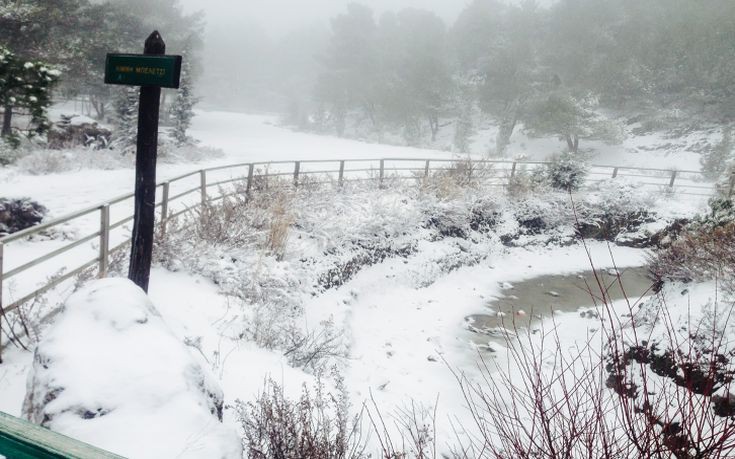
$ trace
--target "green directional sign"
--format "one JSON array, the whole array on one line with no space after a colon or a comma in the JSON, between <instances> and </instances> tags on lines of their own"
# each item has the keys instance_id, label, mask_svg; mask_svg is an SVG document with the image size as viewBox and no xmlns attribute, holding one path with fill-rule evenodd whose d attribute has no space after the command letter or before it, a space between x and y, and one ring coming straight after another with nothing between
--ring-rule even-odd
<instances>
[{"instance_id":1,"label":"green directional sign","mask_svg":"<svg viewBox=\"0 0 735 459\"><path fill-rule=\"evenodd\" d=\"M170 55L147 55L125 54L107 54L105 70L105 83L109 84L139 86L155 86L179 89L182 57Z\"/></svg>"}]
</instances>

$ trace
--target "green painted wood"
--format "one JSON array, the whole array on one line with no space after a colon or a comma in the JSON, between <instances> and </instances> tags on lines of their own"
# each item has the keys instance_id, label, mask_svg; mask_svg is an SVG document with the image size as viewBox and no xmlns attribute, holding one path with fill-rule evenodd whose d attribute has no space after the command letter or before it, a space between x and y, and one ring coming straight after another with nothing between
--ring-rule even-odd
<instances>
[{"instance_id":1,"label":"green painted wood","mask_svg":"<svg viewBox=\"0 0 735 459\"><path fill-rule=\"evenodd\" d=\"M122 457L55 432L4 413L0 411L0 456L4 456L8 459L89 459L95 458L104 459L122 459Z\"/></svg>"},{"instance_id":2,"label":"green painted wood","mask_svg":"<svg viewBox=\"0 0 735 459\"><path fill-rule=\"evenodd\" d=\"M116 85L147 86L153 86L179 89L180 81L182 56L157 55L113 54L108 54L106 59L105 74L105 83Z\"/></svg>"}]
</instances>

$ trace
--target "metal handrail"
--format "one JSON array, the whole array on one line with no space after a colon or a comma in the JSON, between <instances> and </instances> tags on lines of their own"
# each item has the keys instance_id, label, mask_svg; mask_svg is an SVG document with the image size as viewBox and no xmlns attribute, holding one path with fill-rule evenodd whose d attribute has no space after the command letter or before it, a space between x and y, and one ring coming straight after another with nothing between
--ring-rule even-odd
<instances>
[{"instance_id":1,"label":"metal handrail","mask_svg":"<svg viewBox=\"0 0 735 459\"><path fill-rule=\"evenodd\" d=\"M212 194L211 188L220 188L220 195L231 195L220 186L239 181L246 183L248 194L257 178L293 176L293 186L299 186L299 178L303 175L330 174L338 176L335 183L341 186L347 182L373 180L381 184L388 178L385 173L412 172L416 175L401 177L406 179L428 177L431 171L444 170L450 165L468 161L480 165L505 165L497 172L506 172L505 178L513 178L519 171L519 166L543 166L551 163L542 161L486 160L469 160L458 158L413 158L397 157L391 158L329 159L309 159L305 160L238 163L201 169L174 177L156 185L163 188L162 198L155 206L161 208L159 223L164 233L168 221L218 197ZM134 197L134 193L128 193L41 224L0 238L0 318L23 303L47 291L80 271L79 267L56 279L52 280L9 305L3 302L3 281L98 238L100 244L98 258L83 265L85 270L97 264L100 277L106 276L110 252L122 249L127 241L110 250L109 245L111 231L123 226L134 218L130 214L111 224L109 216L110 207ZM3 261L4 248L9 244L69 222L99 212L100 226L97 232L6 271ZM657 184L639 180L640 185L653 185L674 189L679 177L678 193L705 196L710 194L697 194L685 191L690 188L695 191L709 188L701 185L682 183L678 174L696 174L702 177L701 172L684 170L672 170L606 165L590 165L596 176L606 175L612 178L625 177L651 179L645 172L656 172L663 173L660 178L668 181ZM239 177L213 181L207 177L209 172L247 168ZM200 184L173 194L171 186L182 181L198 176ZM198 192L201 196L195 203L185 203L183 210L171 210L171 203ZM339 165L338 169L329 169L327 165L317 171L301 170L301 164L328 164ZM281 167L271 173L266 172L269 166L281 166L290 164L295 165L291 172L283 172ZM375 177L361 178L345 178L346 174L377 172ZM423 163L415 167L399 166L386 167L386 163L399 163L404 162ZM735 175L731 181L729 195L733 194ZM2 332L0 328L0 363L2 355ZM257 169L265 166L266 171L259 174ZM373 163L376 167L366 167L364 163ZM498 178L500 174L494 174L493 178ZM345 165L351 165L357 168L349 168ZM606 174L599 170L608 170ZM589 180L593 183L601 180Z\"/></svg>"}]
</instances>

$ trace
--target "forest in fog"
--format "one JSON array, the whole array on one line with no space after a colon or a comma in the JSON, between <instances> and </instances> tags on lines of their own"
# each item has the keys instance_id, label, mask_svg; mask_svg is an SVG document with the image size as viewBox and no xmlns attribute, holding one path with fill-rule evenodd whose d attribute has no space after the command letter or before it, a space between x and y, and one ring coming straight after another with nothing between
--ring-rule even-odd
<instances>
[{"instance_id":1,"label":"forest in fog","mask_svg":"<svg viewBox=\"0 0 735 459\"><path fill-rule=\"evenodd\" d=\"M513 6L494 0L476 0L468 4L453 24L447 24L432 12L415 9L377 14L367 6L354 3L332 20L330 29L306 28L274 41L253 28L232 44L234 50L242 44L243 58L237 79L233 78L230 55L213 67L221 73L209 77L203 89L213 102L229 100L231 104L287 112L290 122L304 128L344 135L346 131L399 132L408 144L420 144L434 136L441 124L458 123L454 146L460 150L473 129L474 109L501 126L495 152L501 154L519 122L533 132L563 136L571 151L577 149L580 137L615 141L620 129L609 118L621 113L658 128L670 120L704 120L726 124L735 113L735 3L727 0L562 0L545 9L529 0Z\"/></svg>"},{"instance_id":2,"label":"forest in fog","mask_svg":"<svg viewBox=\"0 0 735 459\"><path fill-rule=\"evenodd\" d=\"M256 23L244 21L241 27L210 27L207 32L204 12L185 12L178 0L49 0L40 5L35 1L3 2L0 12L0 43L21 60L35 60L52 65L59 74L53 95L56 100L83 100L95 119L116 122L124 133L135 104L135 94L103 84L104 57L107 52L141 52L143 38L155 28L163 34L170 54L185 54L187 84L193 84L202 107L283 113L285 122L302 130L382 141L388 139L411 145L432 145L441 127L453 125L452 150L462 153L481 119L498 125L497 139L487 153L503 155L513 132L522 124L529 134L558 136L573 153L585 138L618 143L622 134L620 116L654 130L695 120L726 125L735 113L735 3L728 0L561 0L544 7L531 0L508 4L497 0L470 1L452 24L432 12L413 8L378 13L365 4L352 3L331 20L302 26L275 36ZM49 104L5 100L4 138L10 133L13 113L36 114L35 123L24 128L28 132L43 126L43 108ZM173 96L164 91L164 123L169 121Z\"/></svg>"}]
</instances>

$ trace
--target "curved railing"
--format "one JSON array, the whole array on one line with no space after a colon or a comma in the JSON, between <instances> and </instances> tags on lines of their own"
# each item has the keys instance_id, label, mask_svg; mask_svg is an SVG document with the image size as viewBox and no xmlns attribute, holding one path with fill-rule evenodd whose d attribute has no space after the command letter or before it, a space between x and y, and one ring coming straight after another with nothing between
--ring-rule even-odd
<instances>
[{"instance_id":1,"label":"curved railing","mask_svg":"<svg viewBox=\"0 0 735 459\"><path fill-rule=\"evenodd\" d=\"M0 238L0 325L5 315L83 272L96 268L96 274L102 278L107 274L111 258L130 242L129 223L133 222L133 192ZM481 178L487 186L506 186L514 176L522 171L546 166L546 162L444 159L385 158L381 159L320 160L257 162L214 167L199 170L163 181L157 185L156 205L159 231L165 233L170 220L205 203L221 199L234 193L228 186L239 182L248 194L257 179L272 177L292 177L294 187L306 178L312 176L310 183L331 183L339 187L347 182L371 180L381 184L387 180L428 178L432 172L465 165L463 173L473 174L473 169L482 170ZM587 185L612 178L627 177L640 185L680 195L710 196L719 191L697 171L594 165L589 168ZM718 190L732 196L735 179L734 175L728 190ZM0 352L2 348L2 331L0 327ZM325 177L321 182L312 177ZM80 237L74 232L84 232ZM34 250L27 250L30 243Z\"/></svg>"}]
</instances>

